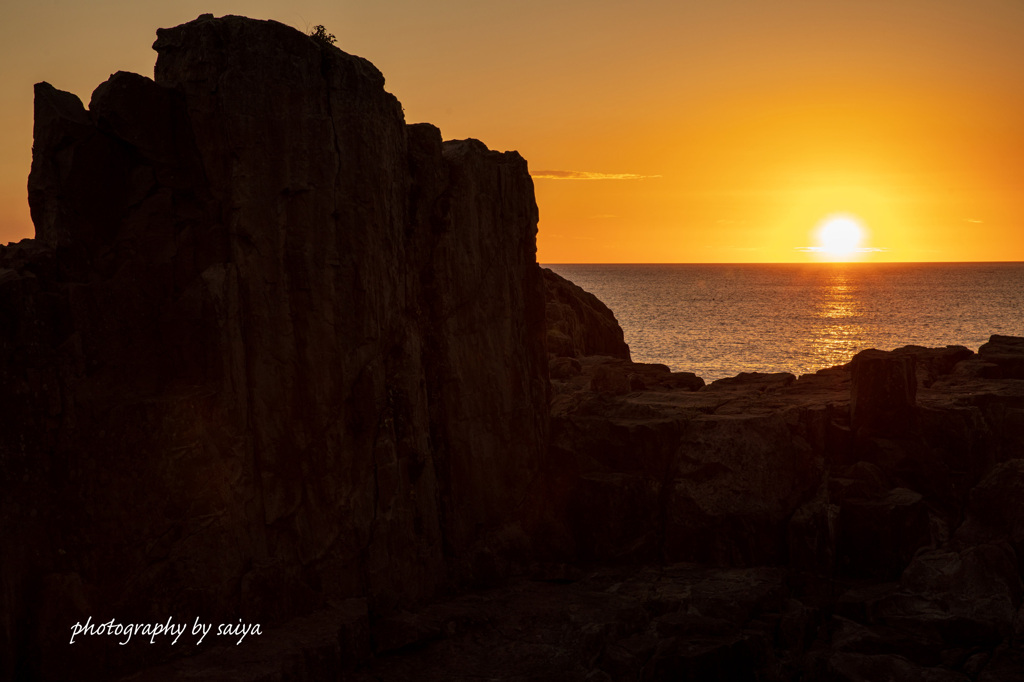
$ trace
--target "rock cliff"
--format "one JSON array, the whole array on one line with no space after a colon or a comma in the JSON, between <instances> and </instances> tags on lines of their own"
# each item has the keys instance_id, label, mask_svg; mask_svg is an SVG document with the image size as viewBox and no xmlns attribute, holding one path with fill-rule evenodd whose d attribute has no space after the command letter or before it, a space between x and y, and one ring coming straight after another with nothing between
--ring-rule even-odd
<instances>
[{"instance_id":1,"label":"rock cliff","mask_svg":"<svg viewBox=\"0 0 1024 682\"><path fill-rule=\"evenodd\" d=\"M548 391L543 280L535 258L537 210L525 161L515 153L495 153L474 140L445 143L432 125L406 126L401 108L372 64L274 22L208 15L157 34L155 79L119 72L97 88L87 110L74 95L38 84L29 200L38 237L3 249L0 260L0 542L3 546L0 657L2 678L101 679L184 652L187 647L120 647L111 636L68 647L69 628L77 621L163 622L169 615L181 620L278 623L330 603L344 603L356 620L420 602L454 585L484 583L500 577L524 542L514 515L538 471L546 443Z\"/></svg>"}]
</instances>

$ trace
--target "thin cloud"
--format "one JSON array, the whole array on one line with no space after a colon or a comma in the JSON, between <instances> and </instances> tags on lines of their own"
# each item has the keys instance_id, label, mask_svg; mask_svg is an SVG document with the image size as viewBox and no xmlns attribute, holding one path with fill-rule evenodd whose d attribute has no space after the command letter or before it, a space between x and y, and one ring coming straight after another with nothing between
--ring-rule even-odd
<instances>
[{"instance_id":1,"label":"thin cloud","mask_svg":"<svg viewBox=\"0 0 1024 682\"><path fill-rule=\"evenodd\" d=\"M859 253L882 252L887 251L887 248L875 247L860 247L849 251L852 253ZM816 246L810 247L794 247L794 249L803 252L829 252L829 250L824 247Z\"/></svg>"},{"instance_id":2,"label":"thin cloud","mask_svg":"<svg viewBox=\"0 0 1024 682\"><path fill-rule=\"evenodd\" d=\"M583 235L567 235L560 233L547 233L547 237L552 238L566 239L573 240L587 240L587 241L595 239L595 237Z\"/></svg>"},{"instance_id":3,"label":"thin cloud","mask_svg":"<svg viewBox=\"0 0 1024 682\"><path fill-rule=\"evenodd\" d=\"M978 224L983 223L983 221L978 219L964 218L965 221L970 223L974 223Z\"/></svg>"},{"instance_id":4,"label":"thin cloud","mask_svg":"<svg viewBox=\"0 0 1024 682\"><path fill-rule=\"evenodd\" d=\"M542 170L532 172L531 176L535 179L576 180L638 180L652 178L660 178L660 175L646 175L622 173L605 173L585 171L557 170Z\"/></svg>"}]
</instances>

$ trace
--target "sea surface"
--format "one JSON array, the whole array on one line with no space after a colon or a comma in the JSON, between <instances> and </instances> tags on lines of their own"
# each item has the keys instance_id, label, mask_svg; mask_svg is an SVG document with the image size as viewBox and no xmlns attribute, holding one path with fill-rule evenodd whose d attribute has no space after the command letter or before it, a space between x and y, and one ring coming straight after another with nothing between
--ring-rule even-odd
<instances>
[{"instance_id":1,"label":"sea surface","mask_svg":"<svg viewBox=\"0 0 1024 682\"><path fill-rule=\"evenodd\" d=\"M634 361L666 364L674 371L692 371L709 382L743 372L789 372L799 375L844 363L860 350L871 348L889 350L911 344L932 347L962 345L976 351L993 334L1024 336L1024 263L822 263L816 264L560 264L545 266L594 294L611 308L623 329Z\"/></svg>"}]
</instances>

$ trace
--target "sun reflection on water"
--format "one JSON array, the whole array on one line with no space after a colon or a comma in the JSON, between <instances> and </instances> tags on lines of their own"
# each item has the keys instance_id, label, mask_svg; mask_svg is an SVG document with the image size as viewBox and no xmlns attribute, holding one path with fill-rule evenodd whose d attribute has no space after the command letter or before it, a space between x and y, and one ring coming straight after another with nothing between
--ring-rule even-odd
<instances>
[{"instance_id":1,"label":"sun reflection on water","mask_svg":"<svg viewBox=\"0 0 1024 682\"><path fill-rule=\"evenodd\" d=\"M585 265L556 266L555 270L596 295L616 313L635 361L662 363L677 371L693 371L707 381L734 376L740 372L790 372L800 375L848 362L857 352L869 348L889 350L910 344L932 347L955 344L977 349L994 333L1024 335L1024 264L897 264L863 263L771 264Z\"/></svg>"},{"instance_id":2,"label":"sun reflection on water","mask_svg":"<svg viewBox=\"0 0 1024 682\"><path fill-rule=\"evenodd\" d=\"M814 315L817 324L807 341L813 350L814 357L823 367L846 363L857 351L862 349L865 336L865 328L860 322L864 315L864 305L855 282L844 269L836 272L820 289Z\"/></svg>"}]
</instances>

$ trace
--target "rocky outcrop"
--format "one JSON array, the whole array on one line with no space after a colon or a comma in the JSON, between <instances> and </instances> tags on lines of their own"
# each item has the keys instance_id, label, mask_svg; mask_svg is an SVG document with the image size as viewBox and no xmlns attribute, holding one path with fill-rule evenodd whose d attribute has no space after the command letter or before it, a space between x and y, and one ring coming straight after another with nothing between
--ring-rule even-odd
<instances>
[{"instance_id":1,"label":"rocky outcrop","mask_svg":"<svg viewBox=\"0 0 1024 682\"><path fill-rule=\"evenodd\" d=\"M274 22L208 16L157 34L155 80L120 72L96 89L89 107L44 83L37 86L35 141L28 193L38 239L5 248L0 261L0 542L3 546L0 656L3 678L98 679L186 652L188 647L119 647L114 637L68 646L69 627L87 618L133 622L189 621L278 623L337 600L362 599L363 618L413 605L453 585L485 583L501 576L525 543L514 513L536 477L545 446L548 394L543 282L534 257L537 211L526 163L517 154L492 152L476 140L443 143L436 127L406 126L400 106L373 65Z\"/></svg>"},{"instance_id":2,"label":"rocky outcrop","mask_svg":"<svg viewBox=\"0 0 1024 682\"><path fill-rule=\"evenodd\" d=\"M978 353L978 358L984 365L982 372L984 376L992 378L1024 379L1024 338L999 335L993 335L989 342L980 347Z\"/></svg>"},{"instance_id":3,"label":"rocky outcrop","mask_svg":"<svg viewBox=\"0 0 1024 682\"><path fill-rule=\"evenodd\" d=\"M548 556L553 561L637 562L668 565L685 560L730 571L784 566L787 579L777 585L779 601L759 617L773 623L764 648L739 646L727 628L694 619L687 641L673 640L663 628L649 638L629 674L646 680L685 675L750 679L1016 679L1009 671L1024 657L1020 639L1024 567L1017 515L1024 387L1003 375L1024 355L1013 338L993 337L984 357L959 347L861 352L847 365L804 376L745 374L692 391L655 383L605 390L607 358L579 359L579 375L552 378L554 390L549 461L555 483L545 493L557 524L549 527ZM624 641L610 635L603 640L608 652L636 651L635 632ZM789 603L801 617L802 634L793 640L794 626L779 603ZM622 362L615 371L626 377L644 370ZM690 604L687 617L710 615ZM749 622L741 630L747 634L761 626Z\"/></svg>"},{"instance_id":4,"label":"rocky outcrop","mask_svg":"<svg viewBox=\"0 0 1024 682\"><path fill-rule=\"evenodd\" d=\"M553 513L567 524L551 547L572 549L593 560L630 556L744 566L785 563L844 572L857 578L897 579L918 550L945 542L963 519L969 494L1000 462L1020 456L1021 387L1014 381L988 379L986 370L967 349L907 349L863 351L848 365L797 378L788 374L743 374L702 387L670 383L671 372L653 373L650 366L598 358L580 358L578 375L551 379L554 387L549 465L559 470L561 485L548 496L565 504L565 514ZM917 385L920 367L926 367L930 386ZM597 525L612 532L596 531L589 520L606 519Z\"/></svg>"},{"instance_id":5,"label":"rocky outcrop","mask_svg":"<svg viewBox=\"0 0 1024 682\"><path fill-rule=\"evenodd\" d=\"M624 339L624 334L612 311L595 296L545 267L543 271L546 297L547 341L548 352L558 357L605 356L630 360L630 350Z\"/></svg>"}]
</instances>

